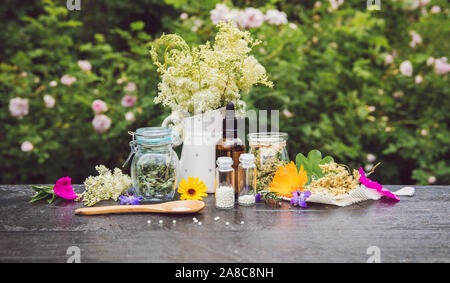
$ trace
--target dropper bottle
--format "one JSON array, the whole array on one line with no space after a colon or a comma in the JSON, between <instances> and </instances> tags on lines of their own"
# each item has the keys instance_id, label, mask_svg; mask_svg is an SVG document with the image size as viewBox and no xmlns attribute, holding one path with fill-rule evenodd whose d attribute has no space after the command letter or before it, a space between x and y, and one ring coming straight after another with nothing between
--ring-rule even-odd
<instances>
[{"instance_id":1,"label":"dropper bottle","mask_svg":"<svg viewBox=\"0 0 450 283\"><path fill-rule=\"evenodd\" d=\"M216 147L216 160L220 157L231 157L233 161L234 175L235 173L235 180L239 179L237 177L238 172L239 158L241 154L245 153L245 144L237 136L238 131L237 124L237 119L235 115L235 105L231 102L226 105L226 110L225 117L223 120L223 135L221 139L217 142ZM239 190L237 182L235 182L234 187L236 197Z\"/></svg>"}]
</instances>

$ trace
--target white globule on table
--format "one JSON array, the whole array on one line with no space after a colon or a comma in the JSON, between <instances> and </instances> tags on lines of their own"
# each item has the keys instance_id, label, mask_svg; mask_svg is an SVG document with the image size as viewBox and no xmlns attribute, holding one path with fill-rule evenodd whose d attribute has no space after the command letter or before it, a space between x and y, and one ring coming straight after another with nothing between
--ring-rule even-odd
<instances>
[{"instance_id":1,"label":"white globule on table","mask_svg":"<svg viewBox=\"0 0 450 283\"><path fill-rule=\"evenodd\" d=\"M216 207L223 208L229 208L234 206L234 201L235 197L234 192L234 188L230 186L222 186L217 188L215 196Z\"/></svg>"}]
</instances>

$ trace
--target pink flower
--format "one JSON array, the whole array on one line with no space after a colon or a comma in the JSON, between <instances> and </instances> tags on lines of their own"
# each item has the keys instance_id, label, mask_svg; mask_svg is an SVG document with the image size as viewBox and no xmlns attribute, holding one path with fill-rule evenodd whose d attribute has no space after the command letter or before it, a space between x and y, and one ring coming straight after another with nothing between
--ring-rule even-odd
<instances>
[{"instance_id":1,"label":"pink flower","mask_svg":"<svg viewBox=\"0 0 450 283\"><path fill-rule=\"evenodd\" d=\"M127 112L125 115L125 120L133 122L134 120L135 122L135 116L133 112Z\"/></svg>"},{"instance_id":2,"label":"pink flower","mask_svg":"<svg viewBox=\"0 0 450 283\"><path fill-rule=\"evenodd\" d=\"M426 136L428 133L429 132L425 129L422 129L420 133L421 133L422 136Z\"/></svg>"},{"instance_id":3,"label":"pink flower","mask_svg":"<svg viewBox=\"0 0 450 283\"><path fill-rule=\"evenodd\" d=\"M71 76L66 74L62 77L61 78L61 83L68 86L72 85L76 80L76 77Z\"/></svg>"},{"instance_id":4,"label":"pink flower","mask_svg":"<svg viewBox=\"0 0 450 283\"><path fill-rule=\"evenodd\" d=\"M184 21L185 20L189 17L187 13L183 12L185 13L181 13L180 15L180 19Z\"/></svg>"},{"instance_id":5,"label":"pink flower","mask_svg":"<svg viewBox=\"0 0 450 283\"><path fill-rule=\"evenodd\" d=\"M420 35L414 31L410 31L410 35L412 39L412 42L411 40L410 45L411 47L415 47L417 44L421 44L422 43L422 39Z\"/></svg>"},{"instance_id":6,"label":"pink flower","mask_svg":"<svg viewBox=\"0 0 450 283\"><path fill-rule=\"evenodd\" d=\"M26 142L23 142L21 146L21 150L24 152L29 152L33 150L34 149L34 145L30 142L28 141L24 141Z\"/></svg>"},{"instance_id":7,"label":"pink flower","mask_svg":"<svg viewBox=\"0 0 450 283\"><path fill-rule=\"evenodd\" d=\"M57 86L57 82L56 81L52 81L48 84L52 87L56 87Z\"/></svg>"},{"instance_id":8,"label":"pink flower","mask_svg":"<svg viewBox=\"0 0 450 283\"><path fill-rule=\"evenodd\" d=\"M407 60L407 61L402 62L400 66L400 72L405 76L412 76L413 71L413 67L410 61Z\"/></svg>"},{"instance_id":9,"label":"pink flower","mask_svg":"<svg viewBox=\"0 0 450 283\"><path fill-rule=\"evenodd\" d=\"M367 156L367 160L370 162L374 162L376 160L376 156L373 154L368 154Z\"/></svg>"},{"instance_id":10,"label":"pink flower","mask_svg":"<svg viewBox=\"0 0 450 283\"><path fill-rule=\"evenodd\" d=\"M136 103L137 99L137 97L128 95L124 96L121 102L122 106L127 107L131 107Z\"/></svg>"},{"instance_id":11,"label":"pink flower","mask_svg":"<svg viewBox=\"0 0 450 283\"><path fill-rule=\"evenodd\" d=\"M417 84L421 84L423 81L423 77L421 75L417 75L416 77L415 75L415 83Z\"/></svg>"},{"instance_id":12,"label":"pink flower","mask_svg":"<svg viewBox=\"0 0 450 283\"><path fill-rule=\"evenodd\" d=\"M341 6L344 2L344 0L330 0L330 4L332 9L335 10L339 8L339 6Z\"/></svg>"},{"instance_id":13,"label":"pink flower","mask_svg":"<svg viewBox=\"0 0 450 283\"><path fill-rule=\"evenodd\" d=\"M426 64L429 66L433 65L435 61L434 57L429 57L427 60Z\"/></svg>"},{"instance_id":14,"label":"pink flower","mask_svg":"<svg viewBox=\"0 0 450 283\"><path fill-rule=\"evenodd\" d=\"M29 108L28 100L17 97L12 99L11 99L9 103L9 108L11 115L15 118L21 119L26 115L28 114Z\"/></svg>"},{"instance_id":15,"label":"pink flower","mask_svg":"<svg viewBox=\"0 0 450 283\"><path fill-rule=\"evenodd\" d=\"M392 193L388 190L383 188L382 185L376 182L371 180L366 177L363 168L359 168L360 177L360 181L365 187L376 190L383 195L396 200L399 201L400 199L396 195Z\"/></svg>"},{"instance_id":16,"label":"pink flower","mask_svg":"<svg viewBox=\"0 0 450 283\"><path fill-rule=\"evenodd\" d=\"M107 116L102 114L100 115L96 115L92 121L92 126L93 124L94 129L97 133L102 134L104 133L110 128L111 124L111 119Z\"/></svg>"},{"instance_id":17,"label":"pink flower","mask_svg":"<svg viewBox=\"0 0 450 283\"><path fill-rule=\"evenodd\" d=\"M45 105L48 108L53 108L55 105L55 100L52 96L47 94L43 98Z\"/></svg>"},{"instance_id":18,"label":"pink flower","mask_svg":"<svg viewBox=\"0 0 450 283\"><path fill-rule=\"evenodd\" d=\"M386 54L385 60L385 64L392 64L394 59L394 57L392 55L388 54L387 56Z\"/></svg>"},{"instance_id":19,"label":"pink flower","mask_svg":"<svg viewBox=\"0 0 450 283\"><path fill-rule=\"evenodd\" d=\"M211 10L210 13L210 17L213 23L213 24L217 24L221 21L226 21L227 19L227 15L229 12L230 11L228 7L224 4L216 4L216 5L215 9Z\"/></svg>"},{"instance_id":20,"label":"pink flower","mask_svg":"<svg viewBox=\"0 0 450 283\"><path fill-rule=\"evenodd\" d=\"M265 19L269 24L277 25L286 24L288 22L286 13L279 11L275 9L271 9L266 12Z\"/></svg>"},{"instance_id":21,"label":"pink flower","mask_svg":"<svg viewBox=\"0 0 450 283\"><path fill-rule=\"evenodd\" d=\"M320 7L322 3L320 1L316 1L314 4L314 8L319 8Z\"/></svg>"},{"instance_id":22,"label":"pink flower","mask_svg":"<svg viewBox=\"0 0 450 283\"><path fill-rule=\"evenodd\" d=\"M76 199L78 197L74 191L71 184L71 178L69 177L64 177L59 179L56 183L53 188L54 193L58 196L62 198L72 200L72 199Z\"/></svg>"},{"instance_id":23,"label":"pink flower","mask_svg":"<svg viewBox=\"0 0 450 283\"><path fill-rule=\"evenodd\" d=\"M441 10L440 6L435 5L430 9L432 10L430 10L432 14L436 14L441 12Z\"/></svg>"},{"instance_id":24,"label":"pink flower","mask_svg":"<svg viewBox=\"0 0 450 283\"><path fill-rule=\"evenodd\" d=\"M436 180L437 180L435 176L430 176L427 181L428 181L428 183L432 184L436 182Z\"/></svg>"},{"instance_id":25,"label":"pink flower","mask_svg":"<svg viewBox=\"0 0 450 283\"><path fill-rule=\"evenodd\" d=\"M442 75L440 74L445 74L449 72L450 70L450 64L447 63L447 58L443 57L445 58L436 59L435 62L435 69L436 73Z\"/></svg>"},{"instance_id":26,"label":"pink flower","mask_svg":"<svg viewBox=\"0 0 450 283\"><path fill-rule=\"evenodd\" d=\"M91 71L92 67L92 66L89 61L85 60L80 60L77 62L79 67L80 67L82 71L87 72Z\"/></svg>"},{"instance_id":27,"label":"pink flower","mask_svg":"<svg viewBox=\"0 0 450 283\"><path fill-rule=\"evenodd\" d=\"M98 99L93 101L92 106L93 111L97 114L99 114L108 110L106 103L103 101Z\"/></svg>"},{"instance_id":28,"label":"pink flower","mask_svg":"<svg viewBox=\"0 0 450 283\"><path fill-rule=\"evenodd\" d=\"M238 23L240 27L247 28L254 28L258 27L262 25L264 21L264 14L259 10L255 8L249 7L251 8L246 8L240 16L238 20Z\"/></svg>"},{"instance_id":29,"label":"pink flower","mask_svg":"<svg viewBox=\"0 0 450 283\"><path fill-rule=\"evenodd\" d=\"M137 88L136 84L133 82L129 82L125 88L125 91L132 92L136 90Z\"/></svg>"}]
</instances>

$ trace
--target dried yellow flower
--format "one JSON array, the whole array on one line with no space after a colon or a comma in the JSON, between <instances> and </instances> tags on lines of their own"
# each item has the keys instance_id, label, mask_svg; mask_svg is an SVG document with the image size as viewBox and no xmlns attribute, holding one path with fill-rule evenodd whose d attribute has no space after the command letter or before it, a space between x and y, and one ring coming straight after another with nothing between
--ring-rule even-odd
<instances>
[{"instance_id":1,"label":"dried yellow flower","mask_svg":"<svg viewBox=\"0 0 450 283\"><path fill-rule=\"evenodd\" d=\"M353 174L350 174L346 167L337 164L333 162L325 164L319 166L325 175L325 176L319 179L312 181L306 188L312 192L310 193L326 193L330 196L336 196L340 195L345 194L355 189L359 186L359 181L360 175L357 170L353 170Z\"/></svg>"}]
</instances>

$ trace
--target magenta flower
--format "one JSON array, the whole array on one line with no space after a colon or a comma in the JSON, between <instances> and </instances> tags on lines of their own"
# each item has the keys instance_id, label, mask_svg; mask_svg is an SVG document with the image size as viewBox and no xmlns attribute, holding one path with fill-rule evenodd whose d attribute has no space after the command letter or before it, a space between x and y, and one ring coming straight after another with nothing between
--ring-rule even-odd
<instances>
[{"instance_id":1,"label":"magenta flower","mask_svg":"<svg viewBox=\"0 0 450 283\"><path fill-rule=\"evenodd\" d=\"M298 190L293 192L292 191L293 196L291 199L291 205L299 205L300 207L307 208L306 199L307 198L311 196L311 192L309 191L302 192Z\"/></svg>"},{"instance_id":2,"label":"magenta flower","mask_svg":"<svg viewBox=\"0 0 450 283\"><path fill-rule=\"evenodd\" d=\"M53 188L54 193L58 196L65 199L75 199L78 197L74 191L73 190L71 183L71 178L69 177L63 177L58 180Z\"/></svg>"},{"instance_id":3,"label":"magenta flower","mask_svg":"<svg viewBox=\"0 0 450 283\"><path fill-rule=\"evenodd\" d=\"M261 198L261 194L259 193L257 194L256 194L255 198L255 202L260 202Z\"/></svg>"},{"instance_id":4,"label":"magenta flower","mask_svg":"<svg viewBox=\"0 0 450 283\"><path fill-rule=\"evenodd\" d=\"M365 187L377 190L377 191L383 195L396 200L398 201L400 200L399 197L392 193L388 190L383 188L382 185L377 182L371 180L366 177L363 168L358 169L361 176L360 175L360 180L359 180Z\"/></svg>"},{"instance_id":5,"label":"magenta flower","mask_svg":"<svg viewBox=\"0 0 450 283\"><path fill-rule=\"evenodd\" d=\"M140 197L136 197L133 195L121 195L119 198L121 206L122 205L139 205L141 200L144 198Z\"/></svg>"}]
</instances>

